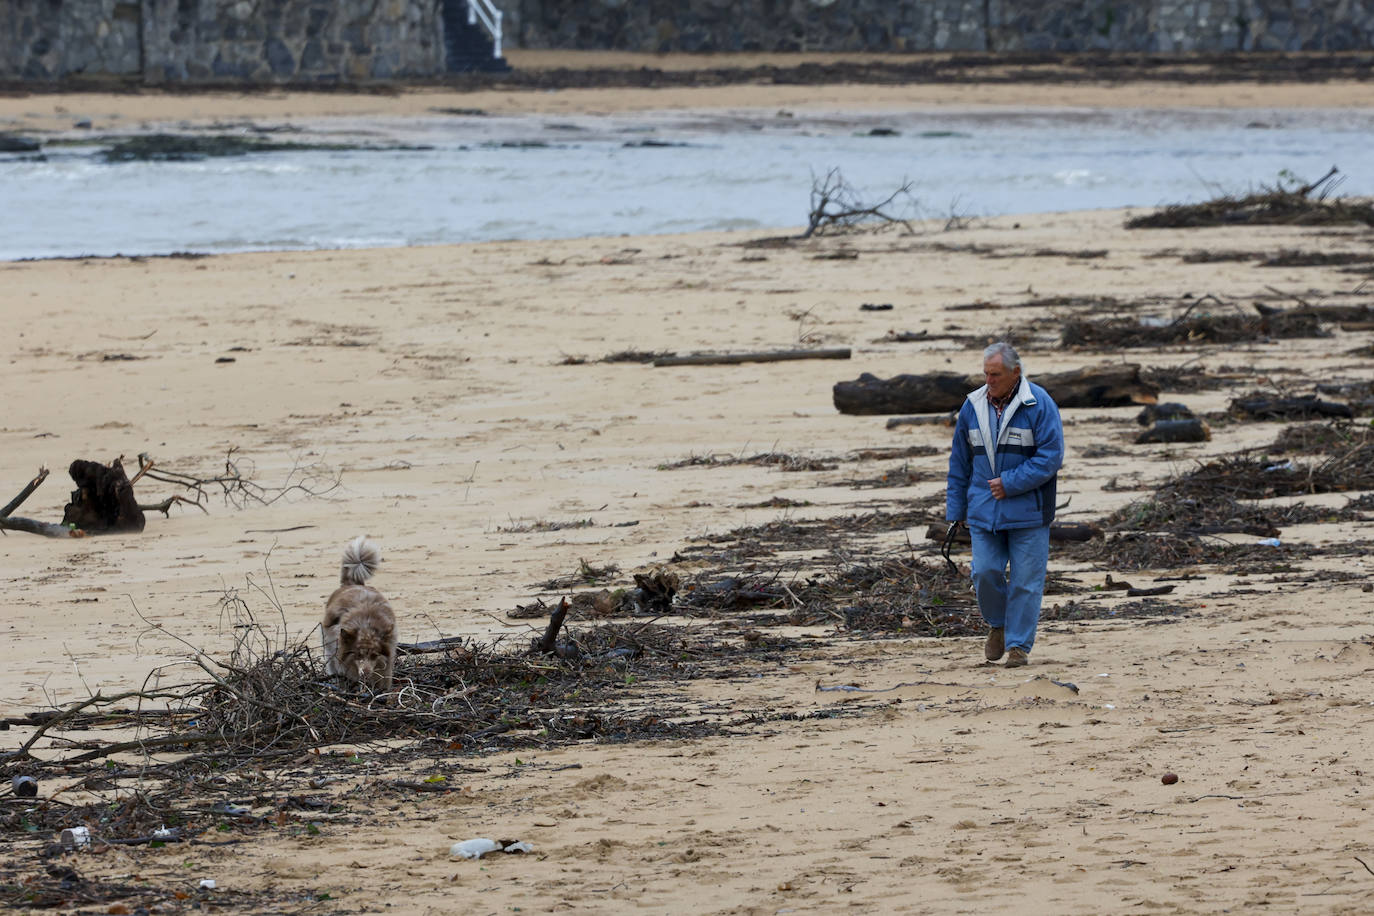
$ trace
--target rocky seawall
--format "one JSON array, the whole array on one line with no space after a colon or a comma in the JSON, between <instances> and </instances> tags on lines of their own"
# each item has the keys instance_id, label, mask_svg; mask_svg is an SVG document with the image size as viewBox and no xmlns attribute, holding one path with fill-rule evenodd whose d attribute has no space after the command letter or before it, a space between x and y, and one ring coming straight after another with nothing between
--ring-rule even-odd
<instances>
[{"instance_id":1,"label":"rocky seawall","mask_svg":"<svg viewBox=\"0 0 1374 916\"><path fill-rule=\"evenodd\" d=\"M1014 52L1129 51L1133 52L1355 50L1374 47L1374 0L1136 0L935 0L895 2L884 0L595 0L508 0L507 15L515 41L527 48L608 49L647 52L814 51L918 52L925 51L989 51Z\"/></svg>"},{"instance_id":2,"label":"rocky seawall","mask_svg":"<svg viewBox=\"0 0 1374 916\"><path fill-rule=\"evenodd\" d=\"M438 0L63 0L6 0L0 7L0 79L51 80L76 76L141 78L145 82L333 83L431 76L442 71L444 62Z\"/></svg>"},{"instance_id":3,"label":"rocky seawall","mask_svg":"<svg viewBox=\"0 0 1374 916\"><path fill-rule=\"evenodd\" d=\"M1104 52L1359 51L1374 48L1374 0L966 0L513 0L496 0L506 17L507 42L519 47L662 52L817 51L928 52ZM441 7L462 0L6 0L0 4L0 80L49 81L80 77L119 77L149 83L179 82L328 84L439 77L446 71Z\"/></svg>"}]
</instances>

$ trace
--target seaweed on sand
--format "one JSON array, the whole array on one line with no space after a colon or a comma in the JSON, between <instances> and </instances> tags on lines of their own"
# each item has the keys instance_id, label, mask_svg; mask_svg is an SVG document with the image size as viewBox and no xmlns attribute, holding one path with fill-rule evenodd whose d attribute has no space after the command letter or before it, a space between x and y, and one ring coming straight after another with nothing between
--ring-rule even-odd
<instances>
[{"instance_id":1,"label":"seaweed on sand","mask_svg":"<svg viewBox=\"0 0 1374 916\"><path fill-rule=\"evenodd\" d=\"M1066 545L1064 555L1067 559L1091 564L1096 568L1122 572L1253 562L1262 563L1289 562L1301 549L1285 544L1277 547L1253 542L1233 543L1220 536L1185 533L1127 531L1113 534L1104 539Z\"/></svg>"},{"instance_id":2,"label":"seaweed on sand","mask_svg":"<svg viewBox=\"0 0 1374 916\"><path fill-rule=\"evenodd\" d=\"M740 527L718 535L704 535L679 550L676 557L728 563L744 559L773 556L781 552L818 550L829 551L839 548L852 552L880 536L907 529L924 529L932 520L931 512L945 503L943 493L938 493L902 501L902 508L896 511L876 510L868 513L807 519L778 519L761 525Z\"/></svg>"},{"instance_id":3,"label":"seaweed on sand","mask_svg":"<svg viewBox=\"0 0 1374 916\"><path fill-rule=\"evenodd\" d=\"M1374 437L1362 430L1348 435L1338 426L1311 425L1293 428L1292 441L1312 442L1318 430L1329 430L1321 461L1303 462L1290 459L1280 461L1246 452L1222 457L1200 464L1190 471L1155 484L1150 495L1127 503L1100 521L1105 530L1121 533L1103 544L1073 549L1074 557L1099 561L1111 555L1106 549L1121 549L1123 562L1162 567L1185 565L1194 562L1221 562L1226 559L1197 538L1204 535L1239 534L1267 537L1278 536L1283 526L1330 518L1360 518L1361 507L1355 504L1339 510L1301 504L1265 505L1258 502L1276 497L1374 489Z\"/></svg>"},{"instance_id":4,"label":"seaweed on sand","mask_svg":"<svg viewBox=\"0 0 1374 916\"><path fill-rule=\"evenodd\" d=\"M743 465L768 466L787 472L818 471L834 470L838 459L832 458L799 456L780 452L772 451L745 457L712 454L702 455L692 455L685 459L659 465L658 470L675 470L692 467L707 467L716 468Z\"/></svg>"}]
</instances>

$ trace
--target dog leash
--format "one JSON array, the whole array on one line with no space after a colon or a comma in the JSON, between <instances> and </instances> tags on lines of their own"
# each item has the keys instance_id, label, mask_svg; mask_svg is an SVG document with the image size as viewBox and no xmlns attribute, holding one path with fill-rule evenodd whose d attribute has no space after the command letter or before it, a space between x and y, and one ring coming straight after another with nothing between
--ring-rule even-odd
<instances>
[{"instance_id":1,"label":"dog leash","mask_svg":"<svg viewBox=\"0 0 1374 916\"><path fill-rule=\"evenodd\" d=\"M950 556L951 549L958 528L961 523L956 521L949 525L941 550L942 555L946 562L952 575L959 577L959 572L958 568L952 560Z\"/></svg>"}]
</instances>

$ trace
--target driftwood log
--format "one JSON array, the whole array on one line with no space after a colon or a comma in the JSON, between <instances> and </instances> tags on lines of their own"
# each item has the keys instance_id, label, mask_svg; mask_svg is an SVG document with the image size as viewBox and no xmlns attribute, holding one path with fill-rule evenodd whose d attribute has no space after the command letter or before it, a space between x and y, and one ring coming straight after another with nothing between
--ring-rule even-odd
<instances>
[{"instance_id":1,"label":"driftwood log","mask_svg":"<svg viewBox=\"0 0 1374 916\"><path fill-rule=\"evenodd\" d=\"M665 356L653 359L654 367L697 365L729 365L756 362L771 362L819 359L849 359L851 355L851 348L829 348L827 349L804 349L739 353L708 353L676 356Z\"/></svg>"},{"instance_id":2,"label":"driftwood log","mask_svg":"<svg viewBox=\"0 0 1374 916\"><path fill-rule=\"evenodd\" d=\"M1291 398L1266 398L1262 397L1234 399L1231 403L1231 412L1249 419L1298 419L1322 417L1353 418L1353 411L1347 404L1320 400L1314 396Z\"/></svg>"},{"instance_id":3,"label":"driftwood log","mask_svg":"<svg viewBox=\"0 0 1374 916\"><path fill-rule=\"evenodd\" d=\"M944 373L921 375L901 375L885 380L864 372L857 380L840 382L833 386L833 398L836 409L841 413L855 415L880 415L934 413L957 410L969 392L983 384L981 377ZM1094 407L1114 407L1157 402L1158 389L1141 378L1139 364L1123 363L1081 368L1073 371L1036 377L1035 381L1046 389L1060 408Z\"/></svg>"},{"instance_id":4,"label":"driftwood log","mask_svg":"<svg viewBox=\"0 0 1374 916\"><path fill-rule=\"evenodd\" d=\"M952 411L951 413L922 416L898 417L890 417L886 423L886 428L891 429L906 425L932 425L952 427L957 423L957 413Z\"/></svg>"},{"instance_id":5,"label":"driftwood log","mask_svg":"<svg viewBox=\"0 0 1374 916\"><path fill-rule=\"evenodd\" d=\"M19 507L47 478L49 471L45 468L41 468L35 478L14 498L0 510L0 530L14 530L53 538L66 537L84 537L84 532L78 528L70 528L66 526L19 517L12 516L13 511Z\"/></svg>"},{"instance_id":6,"label":"driftwood log","mask_svg":"<svg viewBox=\"0 0 1374 916\"><path fill-rule=\"evenodd\" d=\"M1090 524L1074 522L1054 522L1050 527L1050 538L1052 543L1066 543L1085 542L1103 535L1101 529ZM926 533L926 539L943 542L946 538L949 526L944 523L933 523L928 526ZM955 534L954 543L965 545L971 544L971 537L966 525L960 525Z\"/></svg>"}]
</instances>

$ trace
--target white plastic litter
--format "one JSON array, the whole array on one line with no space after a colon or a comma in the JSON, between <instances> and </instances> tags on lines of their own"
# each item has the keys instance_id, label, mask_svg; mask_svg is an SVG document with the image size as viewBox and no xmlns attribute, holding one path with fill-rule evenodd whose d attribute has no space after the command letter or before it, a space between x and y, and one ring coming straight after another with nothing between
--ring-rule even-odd
<instances>
[{"instance_id":1,"label":"white plastic litter","mask_svg":"<svg viewBox=\"0 0 1374 916\"><path fill-rule=\"evenodd\" d=\"M1281 542L1279 538L1273 537L1258 540L1258 544L1268 546L1277 547L1281 546Z\"/></svg>"},{"instance_id":2,"label":"white plastic litter","mask_svg":"<svg viewBox=\"0 0 1374 916\"><path fill-rule=\"evenodd\" d=\"M60 836L60 844L65 849L77 849L87 847L90 843L90 836L88 828L81 826L63 829Z\"/></svg>"},{"instance_id":3,"label":"white plastic litter","mask_svg":"<svg viewBox=\"0 0 1374 916\"><path fill-rule=\"evenodd\" d=\"M216 889L216 881L213 879L201 879L198 886L203 889Z\"/></svg>"},{"instance_id":4,"label":"white plastic litter","mask_svg":"<svg viewBox=\"0 0 1374 916\"><path fill-rule=\"evenodd\" d=\"M486 838L475 838L453 844L450 851L450 855L471 859L478 859L488 853L500 850L506 853L528 853L533 851L533 847L529 842L517 841L508 842L504 847L496 841Z\"/></svg>"},{"instance_id":5,"label":"white plastic litter","mask_svg":"<svg viewBox=\"0 0 1374 916\"><path fill-rule=\"evenodd\" d=\"M462 857L466 859L479 859L485 854L501 849L500 845L490 838L476 838L453 844L450 851L450 855Z\"/></svg>"}]
</instances>

